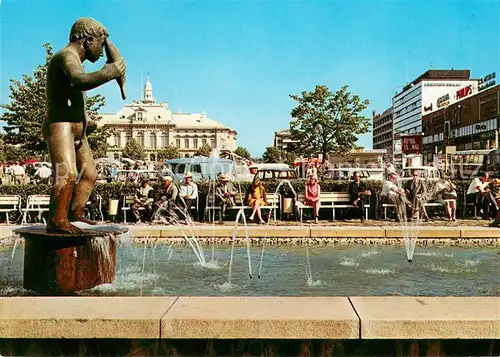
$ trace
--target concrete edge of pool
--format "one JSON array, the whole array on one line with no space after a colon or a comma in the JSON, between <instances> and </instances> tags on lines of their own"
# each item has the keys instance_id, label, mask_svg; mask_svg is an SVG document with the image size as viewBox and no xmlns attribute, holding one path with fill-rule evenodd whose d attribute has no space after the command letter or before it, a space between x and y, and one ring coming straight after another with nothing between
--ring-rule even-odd
<instances>
[{"instance_id":1,"label":"concrete edge of pool","mask_svg":"<svg viewBox=\"0 0 500 357\"><path fill-rule=\"evenodd\" d=\"M260 226L250 225L247 230L249 238L364 238L369 239L400 238L404 237L404 228L396 226L315 226L311 225L305 226ZM184 233L190 236L194 231L199 238L233 237L234 226L223 225L210 226L212 225L180 226L156 225L124 225L134 237L154 237L169 238L180 237ZM438 226L411 226L412 235L420 239L442 239L486 239L496 242L500 239L500 228L459 226L454 227ZM13 237L13 230L22 227L18 225L0 226L0 238ZM239 238L245 237L245 229L240 225L236 233Z\"/></svg>"},{"instance_id":2,"label":"concrete edge of pool","mask_svg":"<svg viewBox=\"0 0 500 357\"><path fill-rule=\"evenodd\" d=\"M450 339L491 340L500 339L500 297L211 297L174 296L166 297L0 297L0 339L297 339L325 339L338 340L361 339L436 339L443 340Z\"/></svg>"}]
</instances>

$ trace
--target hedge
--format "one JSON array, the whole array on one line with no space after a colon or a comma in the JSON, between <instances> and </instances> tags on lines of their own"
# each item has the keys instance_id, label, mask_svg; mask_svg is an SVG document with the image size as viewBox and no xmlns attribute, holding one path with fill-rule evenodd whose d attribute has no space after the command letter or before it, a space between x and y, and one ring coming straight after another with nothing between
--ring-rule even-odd
<instances>
[{"instance_id":1,"label":"hedge","mask_svg":"<svg viewBox=\"0 0 500 357\"><path fill-rule=\"evenodd\" d=\"M96 194L101 195L103 199L103 211L107 209L108 199L120 199L122 196L135 193L139 185L132 183L106 183L102 184L97 184L94 189ZM0 194L20 195L22 198L22 205L25 206L27 196L37 194L50 194L50 185L38 185L26 184L24 185L0 185ZM325 180L320 182L322 192L347 192L348 181L330 180ZM205 200L210 188L213 190L214 181L203 180L197 182L200 196L200 211L204 212ZM457 188L457 195L458 193L457 205L460 211L462 210L464 194L469 186L470 181L457 180L453 181ZM382 185L382 181L373 180L366 182L367 186L374 194L372 197L372 204L375 204L376 198L380 192ZM303 193L305 180L295 180L291 182L296 193ZM235 188L245 194L251 183L249 182L233 182ZM263 183L266 188L268 193L274 193L278 185L278 181L267 181ZM291 189L285 184L280 187L279 193L286 197L291 197ZM152 186L156 189L158 185L154 184Z\"/></svg>"}]
</instances>

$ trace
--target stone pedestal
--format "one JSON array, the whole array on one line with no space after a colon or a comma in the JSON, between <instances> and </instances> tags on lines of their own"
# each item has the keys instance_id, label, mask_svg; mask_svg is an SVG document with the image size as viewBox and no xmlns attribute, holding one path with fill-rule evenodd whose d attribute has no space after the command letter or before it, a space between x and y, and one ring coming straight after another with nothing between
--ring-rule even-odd
<instances>
[{"instance_id":1,"label":"stone pedestal","mask_svg":"<svg viewBox=\"0 0 500 357\"><path fill-rule=\"evenodd\" d=\"M24 272L24 288L42 295L69 295L81 290L89 289L101 284L110 283L114 280L116 259L116 236L129 230L123 227L103 226L90 229L84 229L82 234L47 233L44 225L18 228L15 232L25 239Z\"/></svg>"}]
</instances>

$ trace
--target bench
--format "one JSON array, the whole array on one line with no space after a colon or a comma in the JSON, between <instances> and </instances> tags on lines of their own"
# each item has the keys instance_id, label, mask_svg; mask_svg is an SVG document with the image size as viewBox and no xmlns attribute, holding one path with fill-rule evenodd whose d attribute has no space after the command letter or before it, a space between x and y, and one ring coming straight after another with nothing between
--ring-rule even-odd
<instances>
[{"instance_id":1,"label":"bench","mask_svg":"<svg viewBox=\"0 0 500 357\"><path fill-rule=\"evenodd\" d=\"M274 221L276 221L277 211L279 207L280 201L280 194L266 194L268 205L266 206L261 206L261 210L270 210L274 215ZM210 221L211 218L210 211L212 211L214 215L217 210L220 214L221 207L214 204L214 195L212 194L206 196L206 204L205 211L207 214ZM235 206L231 207L227 208L233 210L248 209L252 209L252 207L244 204L246 196L245 194L236 194L235 199ZM213 217L215 220L215 216Z\"/></svg>"},{"instance_id":2,"label":"bench","mask_svg":"<svg viewBox=\"0 0 500 357\"><path fill-rule=\"evenodd\" d=\"M137 196L131 195L125 195L123 199L123 204L121 210L122 208L124 219L123 223L127 223L126 219L127 211L131 211L131 206L135 203L136 197ZM191 209L195 209L198 213L199 201L199 195L196 200L196 204L191 207ZM145 208L143 207L139 207L139 211L145 210Z\"/></svg>"},{"instance_id":3,"label":"bench","mask_svg":"<svg viewBox=\"0 0 500 357\"><path fill-rule=\"evenodd\" d=\"M100 195L96 195L97 201L98 210L101 221L104 221L104 218L102 210L102 196ZM89 200L86 204L86 206L90 205L91 203ZM90 209L89 211L89 220L90 218Z\"/></svg>"},{"instance_id":4,"label":"bench","mask_svg":"<svg viewBox=\"0 0 500 357\"><path fill-rule=\"evenodd\" d=\"M27 215L31 212L37 212L41 218L42 212L49 212L50 200L50 195L31 195L27 197L26 208L22 208L23 215L22 224L27 224ZM42 216L42 220L46 223L44 218Z\"/></svg>"},{"instance_id":5,"label":"bench","mask_svg":"<svg viewBox=\"0 0 500 357\"><path fill-rule=\"evenodd\" d=\"M335 209L355 208L359 208L357 206L353 205L350 201L349 193L345 192L329 192L321 193L321 191L319 196L320 202L320 210L325 208L332 209L332 216L335 221ZM303 209L313 209L313 207L305 204L305 197L303 193L298 194L298 199L296 203L296 206L299 212L300 222L302 222L303 218ZM370 204L366 202L365 207L365 218L368 219L368 209L370 208Z\"/></svg>"},{"instance_id":6,"label":"bench","mask_svg":"<svg viewBox=\"0 0 500 357\"><path fill-rule=\"evenodd\" d=\"M439 202L426 202L424 205L425 208L432 207L445 207L445 205L443 203ZM387 220L387 208L395 208L395 206L396 205L392 204L385 203L381 205L384 210L384 219ZM448 200L444 200L445 202L448 201L455 201L451 199Z\"/></svg>"},{"instance_id":7,"label":"bench","mask_svg":"<svg viewBox=\"0 0 500 357\"><path fill-rule=\"evenodd\" d=\"M16 211L20 212L21 202L21 197L18 195L0 195L0 212L4 212L6 214L6 218L7 224L10 224L9 215L10 212L16 212Z\"/></svg>"}]
</instances>

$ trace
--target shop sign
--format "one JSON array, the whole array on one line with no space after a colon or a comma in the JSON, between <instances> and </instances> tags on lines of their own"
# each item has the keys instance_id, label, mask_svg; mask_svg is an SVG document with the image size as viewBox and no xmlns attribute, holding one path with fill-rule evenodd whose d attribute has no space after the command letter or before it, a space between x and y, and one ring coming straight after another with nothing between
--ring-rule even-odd
<instances>
[{"instance_id":1,"label":"shop sign","mask_svg":"<svg viewBox=\"0 0 500 357\"><path fill-rule=\"evenodd\" d=\"M478 80L478 90L481 91L482 91L496 84L496 79L495 81L496 76L496 72L493 72Z\"/></svg>"},{"instance_id":2,"label":"shop sign","mask_svg":"<svg viewBox=\"0 0 500 357\"><path fill-rule=\"evenodd\" d=\"M438 98L436 104L438 108L440 108L444 106L449 104L450 102L450 97L449 93Z\"/></svg>"},{"instance_id":3,"label":"shop sign","mask_svg":"<svg viewBox=\"0 0 500 357\"><path fill-rule=\"evenodd\" d=\"M422 136L423 135L419 134L418 135L404 136L402 138L402 152L405 154L420 154L422 151Z\"/></svg>"},{"instance_id":4,"label":"shop sign","mask_svg":"<svg viewBox=\"0 0 500 357\"><path fill-rule=\"evenodd\" d=\"M488 132L482 133L479 135L480 139L491 139L495 137L495 133L494 131L490 131Z\"/></svg>"},{"instance_id":5,"label":"shop sign","mask_svg":"<svg viewBox=\"0 0 500 357\"><path fill-rule=\"evenodd\" d=\"M469 85L469 86L459 89L456 93L456 100L461 99L471 94L472 94L472 85Z\"/></svg>"}]
</instances>

